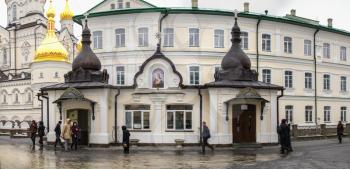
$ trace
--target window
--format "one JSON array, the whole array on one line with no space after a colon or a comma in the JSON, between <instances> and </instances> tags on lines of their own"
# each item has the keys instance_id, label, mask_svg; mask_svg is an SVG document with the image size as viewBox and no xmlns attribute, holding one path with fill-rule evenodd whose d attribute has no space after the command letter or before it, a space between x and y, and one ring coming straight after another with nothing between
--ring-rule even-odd
<instances>
[{"instance_id":1,"label":"window","mask_svg":"<svg viewBox=\"0 0 350 169\"><path fill-rule=\"evenodd\" d=\"M5 48L3 48L3 63L4 65L8 64L8 62L7 49Z\"/></svg>"},{"instance_id":2,"label":"window","mask_svg":"<svg viewBox=\"0 0 350 169\"><path fill-rule=\"evenodd\" d=\"M167 47L173 47L174 45L174 29L172 28L165 28L164 31L164 46Z\"/></svg>"},{"instance_id":3,"label":"window","mask_svg":"<svg viewBox=\"0 0 350 169\"><path fill-rule=\"evenodd\" d=\"M293 121L293 106L289 105L285 106L285 117L288 122L292 123Z\"/></svg>"},{"instance_id":4,"label":"window","mask_svg":"<svg viewBox=\"0 0 350 169\"><path fill-rule=\"evenodd\" d=\"M306 74L305 72L305 89L312 89L312 73L307 72Z\"/></svg>"},{"instance_id":5,"label":"window","mask_svg":"<svg viewBox=\"0 0 350 169\"><path fill-rule=\"evenodd\" d=\"M341 107L341 120L342 122L346 122L347 121L346 117L347 111L347 107Z\"/></svg>"},{"instance_id":6,"label":"window","mask_svg":"<svg viewBox=\"0 0 350 169\"><path fill-rule=\"evenodd\" d=\"M167 129L170 130L191 130L192 128L192 111L193 109L192 105L167 105Z\"/></svg>"},{"instance_id":7,"label":"window","mask_svg":"<svg viewBox=\"0 0 350 169\"><path fill-rule=\"evenodd\" d=\"M263 69L262 72L262 79L264 83L272 84L271 83L271 70L267 69Z\"/></svg>"},{"instance_id":8,"label":"window","mask_svg":"<svg viewBox=\"0 0 350 169\"><path fill-rule=\"evenodd\" d=\"M146 28L142 27L144 28L139 28L138 31L139 32L138 35L138 39L139 47L147 47L148 45L148 28Z\"/></svg>"},{"instance_id":9,"label":"window","mask_svg":"<svg viewBox=\"0 0 350 169\"><path fill-rule=\"evenodd\" d=\"M115 9L115 4L113 2L111 5L111 9Z\"/></svg>"},{"instance_id":10,"label":"window","mask_svg":"<svg viewBox=\"0 0 350 169\"><path fill-rule=\"evenodd\" d=\"M7 102L6 97L6 93L3 93L3 102L1 103L6 104Z\"/></svg>"},{"instance_id":11,"label":"window","mask_svg":"<svg viewBox=\"0 0 350 169\"><path fill-rule=\"evenodd\" d=\"M214 47L217 48L224 48L224 30L223 30L218 29L214 30Z\"/></svg>"},{"instance_id":12,"label":"window","mask_svg":"<svg viewBox=\"0 0 350 169\"><path fill-rule=\"evenodd\" d=\"M12 14L13 20L17 20L17 8L16 3L14 6L13 4L13 9Z\"/></svg>"},{"instance_id":13,"label":"window","mask_svg":"<svg viewBox=\"0 0 350 169\"><path fill-rule=\"evenodd\" d=\"M117 48L121 47L125 47L125 30L124 28L120 28L115 30L116 38L116 46Z\"/></svg>"},{"instance_id":14,"label":"window","mask_svg":"<svg viewBox=\"0 0 350 169\"><path fill-rule=\"evenodd\" d=\"M328 43L323 43L323 56L324 58L328 58L329 60L330 56L330 44Z\"/></svg>"},{"instance_id":15,"label":"window","mask_svg":"<svg viewBox=\"0 0 350 169\"><path fill-rule=\"evenodd\" d=\"M126 2L126 8L130 8L130 2Z\"/></svg>"},{"instance_id":16,"label":"window","mask_svg":"<svg viewBox=\"0 0 350 169\"><path fill-rule=\"evenodd\" d=\"M285 82L285 87L288 88L293 88L293 72L291 71L285 71L285 80L284 78Z\"/></svg>"},{"instance_id":17,"label":"window","mask_svg":"<svg viewBox=\"0 0 350 169\"><path fill-rule=\"evenodd\" d=\"M346 52L347 48L343 46L341 46L340 49L340 60L342 61L346 61L347 60L347 56Z\"/></svg>"},{"instance_id":18,"label":"window","mask_svg":"<svg viewBox=\"0 0 350 169\"><path fill-rule=\"evenodd\" d=\"M342 92L346 92L347 90L347 77L345 76L341 76L341 84L340 82L341 86L340 87Z\"/></svg>"},{"instance_id":19,"label":"window","mask_svg":"<svg viewBox=\"0 0 350 169\"><path fill-rule=\"evenodd\" d=\"M330 90L330 75L327 74L323 75L324 80L323 78L323 87L324 85L323 89L326 90Z\"/></svg>"},{"instance_id":20,"label":"window","mask_svg":"<svg viewBox=\"0 0 350 169\"><path fill-rule=\"evenodd\" d=\"M94 49L102 49L102 31L95 31L94 30L93 35Z\"/></svg>"},{"instance_id":21,"label":"window","mask_svg":"<svg viewBox=\"0 0 350 169\"><path fill-rule=\"evenodd\" d=\"M312 119L312 111L313 107L311 106L305 106L305 122L308 122L306 123L310 122L314 121Z\"/></svg>"},{"instance_id":22,"label":"window","mask_svg":"<svg viewBox=\"0 0 350 169\"><path fill-rule=\"evenodd\" d=\"M19 103L19 98L17 92L15 95L14 103Z\"/></svg>"},{"instance_id":23,"label":"window","mask_svg":"<svg viewBox=\"0 0 350 169\"><path fill-rule=\"evenodd\" d=\"M199 29L197 28L190 28L189 31L189 47L199 47Z\"/></svg>"},{"instance_id":24,"label":"window","mask_svg":"<svg viewBox=\"0 0 350 169\"><path fill-rule=\"evenodd\" d=\"M324 122L330 122L330 113L331 107L329 106L324 106Z\"/></svg>"},{"instance_id":25,"label":"window","mask_svg":"<svg viewBox=\"0 0 350 169\"><path fill-rule=\"evenodd\" d=\"M28 96L27 100L27 104L28 103L32 102L32 96L31 92L28 92L27 98Z\"/></svg>"},{"instance_id":26,"label":"window","mask_svg":"<svg viewBox=\"0 0 350 169\"><path fill-rule=\"evenodd\" d=\"M241 32L241 41L242 39L241 44L242 49L243 49L247 50L248 48L248 32Z\"/></svg>"},{"instance_id":27,"label":"window","mask_svg":"<svg viewBox=\"0 0 350 169\"><path fill-rule=\"evenodd\" d=\"M117 4L118 3L117 5L118 9L122 9L123 7L123 0L118 0Z\"/></svg>"},{"instance_id":28,"label":"window","mask_svg":"<svg viewBox=\"0 0 350 169\"><path fill-rule=\"evenodd\" d=\"M312 49L312 45L311 42L312 44L311 40L304 40L304 54L305 56L309 56L313 55L311 53Z\"/></svg>"},{"instance_id":29,"label":"window","mask_svg":"<svg viewBox=\"0 0 350 169\"><path fill-rule=\"evenodd\" d=\"M116 67L117 75L117 85L124 85L125 83L125 70L124 66L118 66Z\"/></svg>"},{"instance_id":30,"label":"window","mask_svg":"<svg viewBox=\"0 0 350 169\"><path fill-rule=\"evenodd\" d=\"M193 85L199 85L199 66L190 66L189 70L190 78L190 84Z\"/></svg>"},{"instance_id":31,"label":"window","mask_svg":"<svg viewBox=\"0 0 350 169\"><path fill-rule=\"evenodd\" d=\"M140 130L145 129L150 129L150 106L148 105L125 105L125 123L127 128L132 129L136 129Z\"/></svg>"},{"instance_id":32,"label":"window","mask_svg":"<svg viewBox=\"0 0 350 169\"><path fill-rule=\"evenodd\" d=\"M290 37L284 37L284 52L287 53L292 53L292 38Z\"/></svg>"},{"instance_id":33,"label":"window","mask_svg":"<svg viewBox=\"0 0 350 169\"><path fill-rule=\"evenodd\" d=\"M271 50L271 35L267 34L262 34L262 49L263 51L267 51L270 52Z\"/></svg>"}]
</instances>

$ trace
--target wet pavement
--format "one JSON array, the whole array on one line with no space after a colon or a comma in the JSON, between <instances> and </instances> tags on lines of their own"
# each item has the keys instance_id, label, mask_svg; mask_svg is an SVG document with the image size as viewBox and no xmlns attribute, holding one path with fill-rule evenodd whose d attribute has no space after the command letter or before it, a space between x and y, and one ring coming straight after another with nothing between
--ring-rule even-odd
<instances>
[{"instance_id":1,"label":"wet pavement","mask_svg":"<svg viewBox=\"0 0 350 169\"><path fill-rule=\"evenodd\" d=\"M217 148L214 153L209 151L205 154L200 154L200 147L185 147L183 152L176 151L171 147L140 147L133 151L128 155L124 155L120 147L104 148L83 148L75 152L54 151L51 146L46 146L43 151L36 150L31 152L30 141L27 139L11 139L0 135L0 169L35 169L39 168L48 169L107 169L112 168L135 169L133 168L151 169L184 168L182 169L195 168L214 168L218 169L231 168L239 168L250 169L261 168L266 169L281 168L285 169L294 168L327 169L350 169L350 139L345 139L343 144L337 144L335 140L326 140L298 142L294 143L294 151L288 155L280 155L278 146L271 146L255 149L243 149Z\"/></svg>"}]
</instances>

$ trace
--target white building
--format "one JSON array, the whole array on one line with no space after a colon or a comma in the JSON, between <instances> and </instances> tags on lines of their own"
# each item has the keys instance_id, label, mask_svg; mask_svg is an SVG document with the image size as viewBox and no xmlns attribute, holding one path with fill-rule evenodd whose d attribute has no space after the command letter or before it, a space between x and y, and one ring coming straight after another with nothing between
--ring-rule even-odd
<instances>
[{"instance_id":1,"label":"white building","mask_svg":"<svg viewBox=\"0 0 350 169\"><path fill-rule=\"evenodd\" d=\"M47 0L6 0L7 9L7 13L1 13L7 16L8 24L4 27L0 26L0 122L0 127L11 128L13 124L16 127L21 127L20 123L24 121L41 120L41 103L36 95L39 91L40 87L47 85L48 82L61 82L64 80L57 77L62 76L65 72L56 76L54 72L50 74L41 69L42 77L40 81L33 81L33 63L35 55L41 44L47 31L47 19L44 15L44 6ZM56 33L59 39L64 45L69 54L69 59L71 62L75 54L77 41L73 34L73 19L72 21L73 14L70 10L67 3L66 9L60 15L62 27ZM53 68L58 65L52 65ZM8 121L16 122L12 123Z\"/></svg>"}]
</instances>

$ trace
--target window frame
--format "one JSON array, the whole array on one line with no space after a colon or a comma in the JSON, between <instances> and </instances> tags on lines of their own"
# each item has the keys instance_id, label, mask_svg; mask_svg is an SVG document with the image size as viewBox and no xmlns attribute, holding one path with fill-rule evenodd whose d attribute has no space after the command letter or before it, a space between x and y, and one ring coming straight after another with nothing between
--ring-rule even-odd
<instances>
[{"instance_id":1,"label":"window frame","mask_svg":"<svg viewBox=\"0 0 350 169\"><path fill-rule=\"evenodd\" d=\"M103 47L103 31L99 30L95 31L93 31L93 48L96 49L102 49ZM97 33L101 33L101 35L97 35Z\"/></svg>"},{"instance_id":2,"label":"window frame","mask_svg":"<svg viewBox=\"0 0 350 169\"><path fill-rule=\"evenodd\" d=\"M346 106L342 106L340 109L340 117L341 115L340 120L343 122L347 122L347 107Z\"/></svg>"},{"instance_id":3,"label":"window frame","mask_svg":"<svg viewBox=\"0 0 350 169\"><path fill-rule=\"evenodd\" d=\"M124 28L119 28L115 29L115 44L116 48L121 48L126 47L126 29ZM124 32L116 32L120 30L121 30Z\"/></svg>"},{"instance_id":4,"label":"window frame","mask_svg":"<svg viewBox=\"0 0 350 169\"><path fill-rule=\"evenodd\" d=\"M193 105L185 105L187 104L182 105L178 105L174 104L175 105L168 104L170 105L166 105L166 130L169 131L192 131L194 129L193 122ZM176 122L176 114L182 112L183 114L183 129L177 129ZM191 109L168 109L168 106L182 106L186 107L191 106ZM187 128L187 113L190 113L191 117L191 128ZM172 120L173 120L172 124L172 128L169 128L168 124L169 120L169 113L172 113Z\"/></svg>"},{"instance_id":5,"label":"window frame","mask_svg":"<svg viewBox=\"0 0 350 169\"><path fill-rule=\"evenodd\" d=\"M328 91L330 91L331 86L330 81L331 83L331 75L329 74L324 74L323 77L323 90Z\"/></svg>"},{"instance_id":6,"label":"window frame","mask_svg":"<svg viewBox=\"0 0 350 169\"><path fill-rule=\"evenodd\" d=\"M147 27L139 27L138 30L138 47L148 47L149 45L149 28ZM141 30L145 30L145 32L141 32ZM142 40L142 45L140 42L141 38Z\"/></svg>"},{"instance_id":7,"label":"window frame","mask_svg":"<svg viewBox=\"0 0 350 169\"><path fill-rule=\"evenodd\" d=\"M324 123L330 123L331 121L331 115L330 117L331 110L331 106L324 106Z\"/></svg>"},{"instance_id":8,"label":"window frame","mask_svg":"<svg viewBox=\"0 0 350 169\"><path fill-rule=\"evenodd\" d=\"M340 61L347 61L347 48L344 46L340 46Z\"/></svg>"},{"instance_id":9,"label":"window frame","mask_svg":"<svg viewBox=\"0 0 350 169\"><path fill-rule=\"evenodd\" d=\"M292 48L293 48L292 42L292 40L293 42L292 37L286 36L284 38L284 53L291 54L292 54L293 50Z\"/></svg>"},{"instance_id":10,"label":"window frame","mask_svg":"<svg viewBox=\"0 0 350 169\"><path fill-rule=\"evenodd\" d=\"M117 86L121 86L125 85L125 71L126 73L125 68L125 66L121 65L117 65L116 68L116 84ZM118 68L123 68L123 71L119 71Z\"/></svg>"},{"instance_id":11,"label":"window frame","mask_svg":"<svg viewBox=\"0 0 350 169\"><path fill-rule=\"evenodd\" d=\"M262 35L262 46L261 44L262 48L262 51L267 52L271 52L272 41L271 38L272 40L271 34L267 34L265 33L263 34ZM268 37L270 38L267 38Z\"/></svg>"},{"instance_id":12,"label":"window frame","mask_svg":"<svg viewBox=\"0 0 350 169\"><path fill-rule=\"evenodd\" d=\"M347 92L347 76L340 76L340 91L343 92Z\"/></svg>"},{"instance_id":13,"label":"window frame","mask_svg":"<svg viewBox=\"0 0 350 169\"><path fill-rule=\"evenodd\" d=\"M305 122L308 123L312 123L313 121L313 106L308 106L310 105L306 106L305 107Z\"/></svg>"},{"instance_id":14,"label":"window frame","mask_svg":"<svg viewBox=\"0 0 350 169\"><path fill-rule=\"evenodd\" d=\"M123 0L117 0L117 9L123 9L123 2L124 4Z\"/></svg>"},{"instance_id":15,"label":"window frame","mask_svg":"<svg viewBox=\"0 0 350 169\"><path fill-rule=\"evenodd\" d=\"M287 70L285 71L284 72L284 86L287 88L292 89L293 87L293 71ZM292 73L289 75L285 74L288 72ZM290 78L287 78L288 77Z\"/></svg>"},{"instance_id":16,"label":"window frame","mask_svg":"<svg viewBox=\"0 0 350 169\"><path fill-rule=\"evenodd\" d=\"M313 87L313 74L310 72L305 72L304 75L304 88L307 89L312 89ZM311 76L306 76L309 75Z\"/></svg>"},{"instance_id":17,"label":"window frame","mask_svg":"<svg viewBox=\"0 0 350 169\"><path fill-rule=\"evenodd\" d=\"M328 43L323 43L323 58L330 59L330 44Z\"/></svg>"},{"instance_id":18,"label":"window frame","mask_svg":"<svg viewBox=\"0 0 350 169\"><path fill-rule=\"evenodd\" d=\"M248 50L249 48L249 32L245 31L242 31L240 36L241 38L241 48L244 50Z\"/></svg>"},{"instance_id":19,"label":"window frame","mask_svg":"<svg viewBox=\"0 0 350 169\"><path fill-rule=\"evenodd\" d=\"M189 42L189 47L200 47L200 29L198 28L190 28L188 29L189 31L188 30L189 36L189 40L188 44ZM192 33L191 30L198 30L198 33L194 32L196 33ZM191 40L192 40L194 44L191 44ZM199 41L196 41L197 40Z\"/></svg>"},{"instance_id":20,"label":"window frame","mask_svg":"<svg viewBox=\"0 0 350 169\"><path fill-rule=\"evenodd\" d=\"M262 72L262 81L265 83L271 84L272 79L270 78L272 78L271 71L272 73L271 69L263 69ZM268 75L267 72L264 71L268 71Z\"/></svg>"},{"instance_id":21,"label":"window frame","mask_svg":"<svg viewBox=\"0 0 350 169\"><path fill-rule=\"evenodd\" d=\"M150 105L124 105L124 119L125 125L128 129L133 130L140 130L138 131L147 130L151 130L151 112ZM134 120L134 116L135 112L140 112L141 114L141 128L135 128ZM127 109L126 106L144 106L150 108L148 109ZM148 121L149 125L148 128L145 128L144 120L145 113L148 113ZM131 119L130 123L131 127L127 124L127 113L131 113Z\"/></svg>"},{"instance_id":22,"label":"window frame","mask_svg":"<svg viewBox=\"0 0 350 169\"><path fill-rule=\"evenodd\" d=\"M304 39L304 56L311 56L312 54L312 41L308 39Z\"/></svg>"},{"instance_id":23,"label":"window frame","mask_svg":"<svg viewBox=\"0 0 350 169\"><path fill-rule=\"evenodd\" d=\"M174 44L175 32L174 28L164 28L163 30L164 34L163 36L164 40L163 41L163 47L174 47ZM168 29L168 31L171 30L170 32L167 32Z\"/></svg>"},{"instance_id":24,"label":"window frame","mask_svg":"<svg viewBox=\"0 0 350 169\"><path fill-rule=\"evenodd\" d=\"M200 85L201 83L201 77L200 73L201 69L199 65L190 65L188 66L189 78L189 85ZM197 67L198 69L198 84L195 83L196 80L194 78L194 83L190 83L193 81L191 81L192 73L194 73L195 75L196 71L192 71L191 68L193 67Z\"/></svg>"},{"instance_id":25,"label":"window frame","mask_svg":"<svg viewBox=\"0 0 350 169\"><path fill-rule=\"evenodd\" d=\"M225 30L223 29L215 29L214 32L214 48L224 48L225 46Z\"/></svg>"},{"instance_id":26,"label":"window frame","mask_svg":"<svg viewBox=\"0 0 350 169\"><path fill-rule=\"evenodd\" d=\"M294 106L292 105L286 105L285 108L285 117L288 122L293 123L293 116Z\"/></svg>"}]
</instances>

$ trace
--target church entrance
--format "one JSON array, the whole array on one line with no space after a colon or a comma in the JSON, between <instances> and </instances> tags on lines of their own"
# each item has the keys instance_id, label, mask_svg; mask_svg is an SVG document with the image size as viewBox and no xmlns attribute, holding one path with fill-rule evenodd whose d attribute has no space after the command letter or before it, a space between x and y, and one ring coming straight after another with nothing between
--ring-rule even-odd
<instances>
[{"instance_id":1,"label":"church entrance","mask_svg":"<svg viewBox=\"0 0 350 169\"><path fill-rule=\"evenodd\" d=\"M77 122L80 129L79 141L79 145L88 145L89 143L89 123L88 118L89 120L89 114L88 110L82 109L77 109L75 110L69 110L67 113L67 118L71 119L73 125L73 122Z\"/></svg>"},{"instance_id":2,"label":"church entrance","mask_svg":"<svg viewBox=\"0 0 350 169\"><path fill-rule=\"evenodd\" d=\"M232 130L233 142L236 143L255 143L256 141L256 105L246 104L237 104L232 106Z\"/></svg>"}]
</instances>

